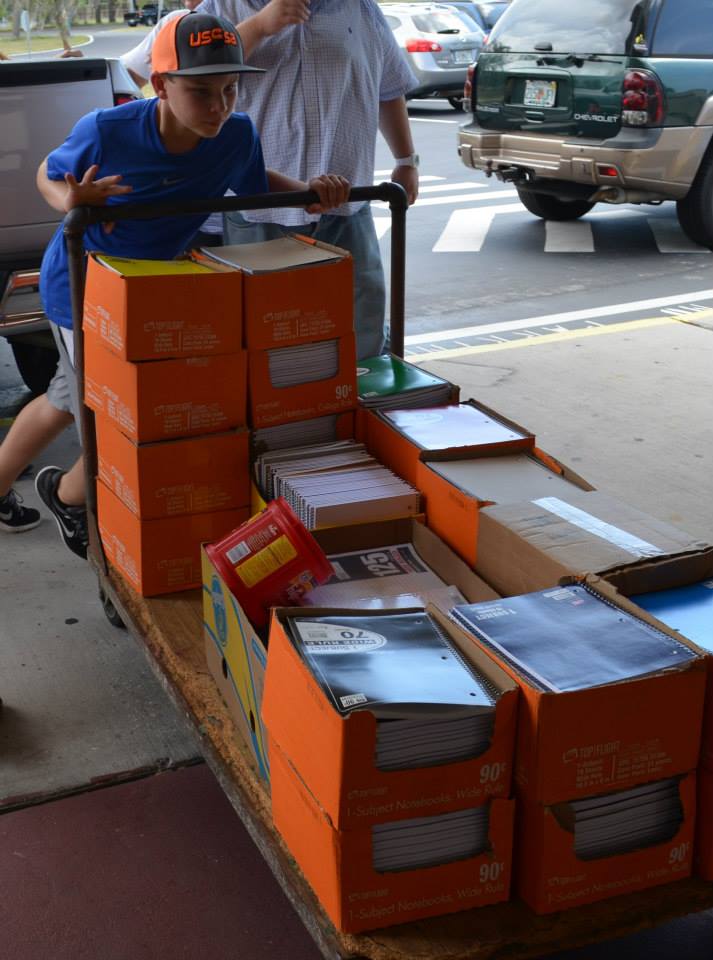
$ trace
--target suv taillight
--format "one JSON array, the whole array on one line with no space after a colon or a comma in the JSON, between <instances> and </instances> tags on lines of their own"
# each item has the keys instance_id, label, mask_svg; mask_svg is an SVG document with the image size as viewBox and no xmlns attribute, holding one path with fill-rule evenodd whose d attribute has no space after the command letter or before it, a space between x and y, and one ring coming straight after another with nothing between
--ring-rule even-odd
<instances>
[{"instance_id":1,"label":"suv taillight","mask_svg":"<svg viewBox=\"0 0 713 960\"><path fill-rule=\"evenodd\" d=\"M412 53L437 52L441 52L443 48L439 43L421 38L406 39L405 48L407 52Z\"/></svg>"},{"instance_id":2,"label":"suv taillight","mask_svg":"<svg viewBox=\"0 0 713 960\"><path fill-rule=\"evenodd\" d=\"M623 82L622 103L622 124L628 126L655 126L662 122L665 112L663 87L657 75L650 71L630 69L626 71Z\"/></svg>"},{"instance_id":3,"label":"suv taillight","mask_svg":"<svg viewBox=\"0 0 713 960\"><path fill-rule=\"evenodd\" d=\"M138 99L136 96L128 94L114 94L114 106L118 106L127 103L132 102Z\"/></svg>"},{"instance_id":4,"label":"suv taillight","mask_svg":"<svg viewBox=\"0 0 713 960\"><path fill-rule=\"evenodd\" d=\"M477 63L473 63L468 66L464 86L463 99L464 97L463 110L468 111L472 110L474 88Z\"/></svg>"}]
</instances>

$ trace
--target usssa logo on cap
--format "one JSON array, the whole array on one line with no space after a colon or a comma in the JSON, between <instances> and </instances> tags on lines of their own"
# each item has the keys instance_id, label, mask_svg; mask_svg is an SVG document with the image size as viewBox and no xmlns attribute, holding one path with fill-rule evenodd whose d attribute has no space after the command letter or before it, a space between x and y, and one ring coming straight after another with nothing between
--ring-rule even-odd
<instances>
[{"instance_id":1,"label":"usssa logo on cap","mask_svg":"<svg viewBox=\"0 0 713 960\"><path fill-rule=\"evenodd\" d=\"M245 65L240 36L231 22L223 18L187 11L183 16L176 17L161 27L155 40L152 53L152 66L154 72L172 75L210 75L230 73L265 73L263 69Z\"/></svg>"}]
</instances>

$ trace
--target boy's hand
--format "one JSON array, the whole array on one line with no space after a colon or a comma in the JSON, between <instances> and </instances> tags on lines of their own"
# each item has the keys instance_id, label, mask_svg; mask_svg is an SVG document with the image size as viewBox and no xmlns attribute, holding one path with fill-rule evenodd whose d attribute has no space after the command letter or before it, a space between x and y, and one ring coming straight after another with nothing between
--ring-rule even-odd
<instances>
[{"instance_id":1,"label":"boy's hand","mask_svg":"<svg viewBox=\"0 0 713 960\"><path fill-rule=\"evenodd\" d=\"M272 36L278 33L286 27L292 25L307 22L310 12L310 0L270 0L258 15L262 36Z\"/></svg>"},{"instance_id":2,"label":"boy's hand","mask_svg":"<svg viewBox=\"0 0 713 960\"><path fill-rule=\"evenodd\" d=\"M333 208L340 206L347 201L351 185L345 178L338 175L325 174L308 180L308 189L317 193L320 199L319 204L312 204L306 207L307 213L321 213Z\"/></svg>"},{"instance_id":3,"label":"boy's hand","mask_svg":"<svg viewBox=\"0 0 713 960\"><path fill-rule=\"evenodd\" d=\"M67 186L67 190L64 202L66 213L78 206L84 206L105 205L108 198L112 196L123 195L132 191L132 187L128 185L119 185L123 175L112 175L95 180L94 178L99 168L98 165L92 165L87 170L81 180L77 181L73 174L69 172L65 173L64 179ZM104 233L111 233L114 227L113 221L102 224Z\"/></svg>"}]
</instances>

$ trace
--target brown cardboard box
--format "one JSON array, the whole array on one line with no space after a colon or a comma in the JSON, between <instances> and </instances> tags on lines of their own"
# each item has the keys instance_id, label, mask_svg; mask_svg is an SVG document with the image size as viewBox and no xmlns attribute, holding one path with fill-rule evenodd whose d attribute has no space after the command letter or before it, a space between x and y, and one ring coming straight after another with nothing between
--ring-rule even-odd
<instances>
[{"instance_id":1,"label":"brown cardboard box","mask_svg":"<svg viewBox=\"0 0 713 960\"><path fill-rule=\"evenodd\" d=\"M471 454L451 461L417 462L417 487L424 495L428 525L465 560L474 568L478 560L480 546L479 533L482 508L497 503L517 502L526 499L537 490L541 497L546 491L560 496L576 489L591 489L590 485L570 469L536 447L529 453L479 457Z\"/></svg>"},{"instance_id":2,"label":"brown cardboard box","mask_svg":"<svg viewBox=\"0 0 713 960\"><path fill-rule=\"evenodd\" d=\"M485 506L479 513L477 570L503 595L515 595L545 589L555 585L564 577L581 576L588 573L605 574L639 570L646 578L640 592L657 588L656 583L663 585L672 578L671 560L702 550L707 545L682 531L600 491L585 492L573 488L554 497Z\"/></svg>"}]
</instances>

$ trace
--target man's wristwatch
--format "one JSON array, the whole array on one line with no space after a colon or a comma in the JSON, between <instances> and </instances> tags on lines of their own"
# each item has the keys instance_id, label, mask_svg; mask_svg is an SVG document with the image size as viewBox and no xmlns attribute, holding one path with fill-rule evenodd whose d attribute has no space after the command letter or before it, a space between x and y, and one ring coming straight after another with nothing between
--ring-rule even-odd
<instances>
[{"instance_id":1,"label":"man's wristwatch","mask_svg":"<svg viewBox=\"0 0 713 960\"><path fill-rule=\"evenodd\" d=\"M418 168L419 164L419 156L416 152L410 155L402 158L394 158L394 167L400 167L405 166Z\"/></svg>"}]
</instances>

